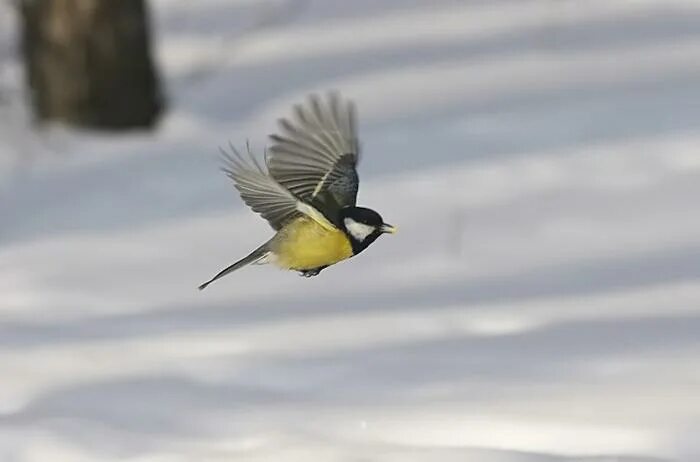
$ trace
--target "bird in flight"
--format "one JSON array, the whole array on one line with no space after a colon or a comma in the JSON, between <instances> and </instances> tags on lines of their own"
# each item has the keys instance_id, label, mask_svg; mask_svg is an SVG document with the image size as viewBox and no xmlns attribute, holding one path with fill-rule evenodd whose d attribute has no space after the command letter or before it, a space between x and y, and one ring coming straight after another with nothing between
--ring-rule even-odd
<instances>
[{"instance_id":1,"label":"bird in flight","mask_svg":"<svg viewBox=\"0 0 700 462\"><path fill-rule=\"evenodd\" d=\"M245 257L222 270L211 279L199 286L200 291L214 281L248 264L271 263L284 269L297 271L305 277L315 276L329 266L359 254L384 233L394 233L396 228L386 223L376 211L355 205L360 181L356 170L360 155L354 104L332 92L324 98L311 94L306 103L294 105L292 118L279 120L279 133L270 135L271 145L265 154L264 168L247 147L247 158L232 146L230 154L222 150L225 162L223 170L233 181L243 201L253 210L265 218L276 232L274 236Z\"/></svg>"}]
</instances>

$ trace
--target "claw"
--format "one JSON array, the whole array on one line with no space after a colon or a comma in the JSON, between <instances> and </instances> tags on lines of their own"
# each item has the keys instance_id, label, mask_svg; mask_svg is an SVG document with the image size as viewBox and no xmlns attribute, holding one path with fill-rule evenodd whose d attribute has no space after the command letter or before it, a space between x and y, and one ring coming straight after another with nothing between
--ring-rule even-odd
<instances>
[{"instance_id":1,"label":"claw","mask_svg":"<svg viewBox=\"0 0 700 462\"><path fill-rule=\"evenodd\" d=\"M299 275L308 278L318 275L321 271L322 270L328 266L321 266L323 267L319 267L307 270L299 270Z\"/></svg>"}]
</instances>

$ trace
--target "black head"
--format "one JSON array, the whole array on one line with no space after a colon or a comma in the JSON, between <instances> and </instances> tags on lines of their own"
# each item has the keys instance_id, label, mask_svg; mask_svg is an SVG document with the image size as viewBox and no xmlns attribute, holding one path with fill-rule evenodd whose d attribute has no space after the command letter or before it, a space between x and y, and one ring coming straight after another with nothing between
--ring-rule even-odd
<instances>
[{"instance_id":1,"label":"black head","mask_svg":"<svg viewBox=\"0 0 700 462\"><path fill-rule=\"evenodd\" d=\"M388 233L396 233L396 228L384 222L381 216L373 210L361 207L346 207L340 211L340 223L343 230L350 239L353 249L353 254L358 254L378 238L381 234Z\"/></svg>"}]
</instances>

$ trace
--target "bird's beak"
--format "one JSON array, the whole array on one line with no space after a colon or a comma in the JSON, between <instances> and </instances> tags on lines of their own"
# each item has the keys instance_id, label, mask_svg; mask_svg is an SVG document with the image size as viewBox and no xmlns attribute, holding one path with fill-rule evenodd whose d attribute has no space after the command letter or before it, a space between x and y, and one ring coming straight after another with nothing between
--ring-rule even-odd
<instances>
[{"instance_id":1,"label":"bird's beak","mask_svg":"<svg viewBox=\"0 0 700 462\"><path fill-rule=\"evenodd\" d=\"M397 228L394 226L384 223L382 225L380 229L382 233L386 233L393 234L397 232Z\"/></svg>"}]
</instances>

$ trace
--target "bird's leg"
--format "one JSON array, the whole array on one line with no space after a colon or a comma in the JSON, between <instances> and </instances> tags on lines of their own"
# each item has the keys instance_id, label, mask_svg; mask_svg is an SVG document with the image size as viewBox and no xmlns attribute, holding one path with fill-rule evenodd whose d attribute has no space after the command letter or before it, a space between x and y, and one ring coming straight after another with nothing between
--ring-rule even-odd
<instances>
[{"instance_id":1,"label":"bird's leg","mask_svg":"<svg viewBox=\"0 0 700 462\"><path fill-rule=\"evenodd\" d=\"M309 278L310 277L318 275L322 270L328 267L328 265L318 267L307 270L301 270L299 271L300 275L301 276Z\"/></svg>"}]
</instances>

